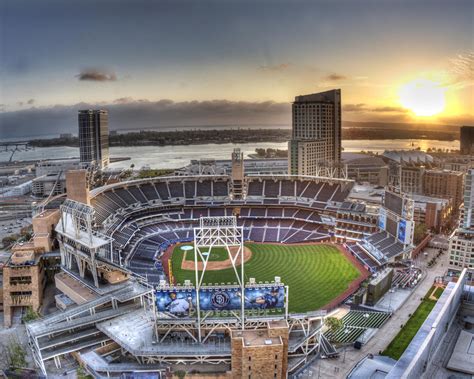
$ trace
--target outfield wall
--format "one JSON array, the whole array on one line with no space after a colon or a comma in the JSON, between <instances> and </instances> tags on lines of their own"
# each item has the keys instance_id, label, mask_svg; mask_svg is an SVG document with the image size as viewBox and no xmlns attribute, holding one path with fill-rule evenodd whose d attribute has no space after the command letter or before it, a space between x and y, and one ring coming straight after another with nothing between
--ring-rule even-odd
<instances>
[{"instance_id":1,"label":"outfield wall","mask_svg":"<svg viewBox=\"0 0 474 379\"><path fill-rule=\"evenodd\" d=\"M450 326L453 321L460 306L463 289L468 270L464 269L456 283L450 282L423 324L409 345L392 370L387 374L386 379L398 379L402 378L411 379L417 379L421 378L426 369Z\"/></svg>"}]
</instances>

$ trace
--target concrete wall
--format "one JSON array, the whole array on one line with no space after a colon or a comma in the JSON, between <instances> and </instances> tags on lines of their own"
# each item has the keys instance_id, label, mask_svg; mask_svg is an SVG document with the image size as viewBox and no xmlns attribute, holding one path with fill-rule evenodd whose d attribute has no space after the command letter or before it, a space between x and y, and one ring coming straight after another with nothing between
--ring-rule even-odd
<instances>
[{"instance_id":1,"label":"concrete wall","mask_svg":"<svg viewBox=\"0 0 474 379\"><path fill-rule=\"evenodd\" d=\"M90 198L88 185L87 178L87 170L71 170L66 173L66 183L67 197L72 200L86 204L90 206Z\"/></svg>"},{"instance_id":2,"label":"concrete wall","mask_svg":"<svg viewBox=\"0 0 474 379\"><path fill-rule=\"evenodd\" d=\"M60 218L60 213L57 209L55 210L46 210L39 214L33 217L32 221L34 234L35 234L34 241L35 251L44 252L48 252L52 249L54 229Z\"/></svg>"},{"instance_id":3,"label":"concrete wall","mask_svg":"<svg viewBox=\"0 0 474 379\"><path fill-rule=\"evenodd\" d=\"M461 275L457 283L450 282L439 300L407 348L394 367L385 378L388 379L418 379L422 377L436 350L441 344L441 342L454 318L459 308L464 284L466 277L467 270L464 270Z\"/></svg>"}]
</instances>

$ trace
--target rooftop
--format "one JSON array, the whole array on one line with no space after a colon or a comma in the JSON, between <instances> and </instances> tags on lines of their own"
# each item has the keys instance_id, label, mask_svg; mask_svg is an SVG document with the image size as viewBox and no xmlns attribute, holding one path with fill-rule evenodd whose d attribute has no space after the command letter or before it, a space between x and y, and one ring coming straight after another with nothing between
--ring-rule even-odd
<instances>
[{"instance_id":1,"label":"rooftop","mask_svg":"<svg viewBox=\"0 0 474 379\"><path fill-rule=\"evenodd\" d=\"M420 150L386 150L383 154L384 157L393 161L399 163L403 161L408 162L420 162L429 163L433 162L433 157Z\"/></svg>"},{"instance_id":2,"label":"rooftop","mask_svg":"<svg viewBox=\"0 0 474 379\"><path fill-rule=\"evenodd\" d=\"M246 330L244 331L238 331L233 333L233 337L242 337L244 346L251 347L259 347L271 345L282 345L281 337L272 337L268 336L268 330Z\"/></svg>"},{"instance_id":3,"label":"rooftop","mask_svg":"<svg viewBox=\"0 0 474 379\"><path fill-rule=\"evenodd\" d=\"M182 341L178 339L169 340L158 342L154 339L153 331L155 323L151 310L138 309L131 312L115 318L111 321L105 321L97 325L98 329L133 354L144 356L164 354L168 355L191 356L196 355L197 350L204 355L227 356L231 354L230 340L226 340L201 343L190 341ZM129 327L133 324L133 328Z\"/></svg>"},{"instance_id":4,"label":"rooftop","mask_svg":"<svg viewBox=\"0 0 474 379\"><path fill-rule=\"evenodd\" d=\"M86 302L90 301L96 298L97 296L92 290L71 276L63 272L61 272L55 275L55 279L63 282L66 286L72 290Z\"/></svg>"}]
</instances>

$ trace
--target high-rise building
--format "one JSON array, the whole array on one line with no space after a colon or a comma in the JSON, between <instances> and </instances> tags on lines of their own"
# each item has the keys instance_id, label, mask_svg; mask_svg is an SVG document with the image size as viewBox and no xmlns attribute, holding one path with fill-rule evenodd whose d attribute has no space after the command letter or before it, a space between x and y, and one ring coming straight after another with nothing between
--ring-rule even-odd
<instances>
[{"instance_id":1,"label":"high-rise building","mask_svg":"<svg viewBox=\"0 0 474 379\"><path fill-rule=\"evenodd\" d=\"M470 169L467 173L465 181L464 192L464 200L462 213L461 218L461 227L465 229L470 229L474 232L474 169Z\"/></svg>"},{"instance_id":2,"label":"high-rise building","mask_svg":"<svg viewBox=\"0 0 474 379\"><path fill-rule=\"evenodd\" d=\"M108 112L105 110L80 110L78 115L79 133L80 157L80 162L88 166L93 165L100 168L108 167L109 161L109 142L108 119Z\"/></svg>"},{"instance_id":3,"label":"high-rise building","mask_svg":"<svg viewBox=\"0 0 474 379\"><path fill-rule=\"evenodd\" d=\"M463 186L463 173L459 172L444 170L432 169L434 170L425 170L423 177L423 194L427 196L442 197L447 197L453 199L453 205L455 208L459 207L463 200L462 198Z\"/></svg>"},{"instance_id":4,"label":"high-rise building","mask_svg":"<svg viewBox=\"0 0 474 379\"><path fill-rule=\"evenodd\" d=\"M414 164L401 164L399 168L400 174L399 180L400 186L402 192L408 194L418 194L422 193L423 179L425 171L425 166L422 166Z\"/></svg>"},{"instance_id":5,"label":"high-rise building","mask_svg":"<svg viewBox=\"0 0 474 379\"><path fill-rule=\"evenodd\" d=\"M451 269L462 271L463 268L474 269L474 169L469 169L465 177L464 196L464 203L461 212L459 227L450 239L449 246L449 265Z\"/></svg>"},{"instance_id":6,"label":"high-rise building","mask_svg":"<svg viewBox=\"0 0 474 379\"><path fill-rule=\"evenodd\" d=\"M467 155L474 154L474 126L462 126L460 129L460 148L461 154Z\"/></svg>"},{"instance_id":7,"label":"high-rise building","mask_svg":"<svg viewBox=\"0 0 474 379\"><path fill-rule=\"evenodd\" d=\"M288 168L289 173L293 175L318 175L322 167L331 168L335 168L339 166L341 158L341 89L337 89L308 95L297 96L292 106L292 137L289 143Z\"/></svg>"}]
</instances>

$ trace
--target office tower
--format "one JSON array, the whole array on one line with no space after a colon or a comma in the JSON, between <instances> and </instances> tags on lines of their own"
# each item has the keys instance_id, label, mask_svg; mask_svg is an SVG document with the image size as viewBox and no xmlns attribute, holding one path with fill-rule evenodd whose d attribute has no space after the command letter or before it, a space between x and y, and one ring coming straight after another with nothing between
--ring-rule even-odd
<instances>
[{"instance_id":1,"label":"office tower","mask_svg":"<svg viewBox=\"0 0 474 379\"><path fill-rule=\"evenodd\" d=\"M466 176L464 190L464 202L462 211L461 222L461 228L467 229L471 229L474 234L474 169L470 169L467 173Z\"/></svg>"},{"instance_id":2,"label":"office tower","mask_svg":"<svg viewBox=\"0 0 474 379\"><path fill-rule=\"evenodd\" d=\"M288 170L290 174L297 175L319 175L321 168L334 168L339 166L341 155L341 89L336 89L329 91L307 95L297 96L292 106L292 137L289 143Z\"/></svg>"},{"instance_id":3,"label":"office tower","mask_svg":"<svg viewBox=\"0 0 474 379\"><path fill-rule=\"evenodd\" d=\"M463 201L462 197L463 191L463 173L459 172L444 170L433 169L431 170L425 170L423 177L423 194L427 196L440 197L447 197L453 199L453 206L457 209Z\"/></svg>"},{"instance_id":4,"label":"office tower","mask_svg":"<svg viewBox=\"0 0 474 379\"><path fill-rule=\"evenodd\" d=\"M108 120L108 112L105 110L80 110L78 114L79 134L80 156L80 162L88 166L95 166L99 168L104 168L108 166L109 162L109 143Z\"/></svg>"},{"instance_id":5,"label":"office tower","mask_svg":"<svg viewBox=\"0 0 474 379\"><path fill-rule=\"evenodd\" d=\"M462 126L460 129L460 148L461 154L467 155L474 154L474 126Z\"/></svg>"},{"instance_id":6,"label":"office tower","mask_svg":"<svg viewBox=\"0 0 474 379\"><path fill-rule=\"evenodd\" d=\"M235 148L232 154L232 195L234 199L242 199L246 194L246 190L244 178L244 161L243 154L239 148Z\"/></svg>"},{"instance_id":7,"label":"office tower","mask_svg":"<svg viewBox=\"0 0 474 379\"><path fill-rule=\"evenodd\" d=\"M474 169L469 169L465 177L464 196L464 203L461 212L459 227L450 239L449 246L449 265L451 269L458 270L462 270L463 268L474 269Z\"/></svg>"},{"instance_id":8,"label":"office tower","mask_svg":"<svg viewBox=\"0 0 474 379\"><path fill-rule=\"evenodd\" d=\"M425 171L425 167L411 164L400 164L400 175L399 179L401 191L406 194L418 194L422 193L423 179Z\"/></svg>"}]
</instances>

